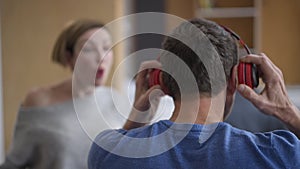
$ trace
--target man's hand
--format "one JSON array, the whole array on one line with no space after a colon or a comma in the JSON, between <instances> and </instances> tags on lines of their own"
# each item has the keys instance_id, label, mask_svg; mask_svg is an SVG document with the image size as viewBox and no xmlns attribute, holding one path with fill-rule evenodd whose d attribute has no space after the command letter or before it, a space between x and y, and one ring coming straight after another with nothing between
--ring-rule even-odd
<instances>
[{"instance_id":1,"label":"man's hand","mask_svg":"<svg viewBox=\"0 0 300 169\"><path fill-rule=\"evenodd\" d=\"M136 77L136 87L135 98L132 110L129 116L129 118L126 122L123 128L127 130L143 126L151 121L154 116L158 106L160 98L164 95L163 94L159 85L153 86L149 88L149 86L148 81L149 83L148 76L150 70L151 72L151 69L156 68L160 69L161 68L161 64L157 61L153 60L154 61L147 61L142 63L140 67L139 71Z\"/></svg>"},{"instance_id":2,"label":"man's hand","mask_svg":"<svg viewBox=\"0 0 300 169\"><path fill-rule=\"evenodd\" d=\"M259 94L255 93L252 89L245 85L241 84L238 86L238 90L241 94L244 97L254 104L254 105L265 114L274 116L280 119L300 138L300 111L296 107L291 101L288 96L285 85L282 72L277 66L273 64L271 60L264 54L258 55L249 55L245 57L240 60L241 62L252 63L256 64L259 72L260 76L265 84L264 90Z\"/></svg>"}]
</instances>

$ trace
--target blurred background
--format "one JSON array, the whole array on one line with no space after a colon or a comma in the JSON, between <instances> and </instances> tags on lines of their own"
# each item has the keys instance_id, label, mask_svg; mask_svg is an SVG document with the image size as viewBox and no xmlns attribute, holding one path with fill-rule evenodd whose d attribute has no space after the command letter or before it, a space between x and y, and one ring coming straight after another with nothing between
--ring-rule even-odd
<instances>
[{"instance_id":1,"label":"blurred background","mask_svg":"<svg viewBox=\"0 0 300 169\"><path fill-rule=\"evenodd\" d=\"M300 85L300 75L299 71L300 57L300 0L109 0L38 0L0 0L0 7L1 12L0 29L0 69L0 159L4 159L4 154L8 149L12 139L13 129L19 107L28 90L35 86L42 86L56 82L70 75L70 71L52 63L50 58L53 45L59 33L68 21L81 18L95 19L107 23L126 15L141 12L162 12L172 14L185 19L196 17L208 18L231 28L241 36L255 53L262 52L266 53L277 66L283 71L287 85L291 86ZM135 51L150 48L160 48L163 36L151 34L144 34L129 38L119 43L114 47L115 57L114 69L126 56ZM116 89L124 90L122 85L126 79L127 71L136 71L143 59L137 59L131 64L130 69L127 68L123 75L118 75ZM114 34L122 33L138 29L140 25L137 21L132 23L125 23L112 32ZM177 25L162 18L159 29L165 30ZM153 59L158 56L154 56L146 59Z\"/></svg>"}]
</instances>

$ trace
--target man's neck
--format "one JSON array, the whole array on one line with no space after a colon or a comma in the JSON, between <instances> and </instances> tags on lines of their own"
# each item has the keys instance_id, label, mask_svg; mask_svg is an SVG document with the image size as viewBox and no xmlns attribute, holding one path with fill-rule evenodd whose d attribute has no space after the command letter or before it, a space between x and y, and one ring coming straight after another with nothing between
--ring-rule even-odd
<instances>
[{"instance_id":1,"label":"man's neck","mask_svg":"<svg viewBox=\"0 0 300 169\"><path fill-rule=\"evenodd\" d=\"M208 124L215 123L223 121L224 108L225 98L222 94L220 94L214 97L200 97L200 99L188 99L181 101L175 101L175 109L172 116L170 120L177 123L181 123L200 124Z\"/></svg>"}]
</instances>

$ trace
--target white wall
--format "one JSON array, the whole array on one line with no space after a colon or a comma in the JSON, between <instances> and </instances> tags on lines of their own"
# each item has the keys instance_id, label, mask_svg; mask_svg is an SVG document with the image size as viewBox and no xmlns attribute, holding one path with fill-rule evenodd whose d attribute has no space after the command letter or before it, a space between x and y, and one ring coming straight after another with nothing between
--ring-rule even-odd
<instances>
[{"instance_id":1,"label":"white wall","mask_svg":"<svg viewBox=\"0 0 300 169\"><path fill-rule=\"evenodd\" d=\"M3 97L2 92L2 46L1 39L2 41L1 37L2 33L1 28L1 11L0 14L0 163L2 163L4 159L4 143L3 134L4 136L3 131L4 133L3 126L3 104L2 95Z\"/></svg>"}]
</instances>

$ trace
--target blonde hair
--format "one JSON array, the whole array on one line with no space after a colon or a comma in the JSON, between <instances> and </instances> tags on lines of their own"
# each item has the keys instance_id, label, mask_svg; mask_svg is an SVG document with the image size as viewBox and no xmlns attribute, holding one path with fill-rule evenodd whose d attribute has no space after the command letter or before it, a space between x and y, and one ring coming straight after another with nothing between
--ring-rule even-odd
<instances>
[{"instance_id":1,"label":"blonde hair","mask_svg":"<svg viewBox=\"0 0 300 169\"><path fill-rule=\"evenodd\" d=\"M80 37L83 34L89 30L95 28L100 28L104 26L103 24L97 21L85 19L80 19L82 20L72 21L73 22L67 24L64 30L61 32L56 41L52 52L52 61L59 64L63 66L67 66L68 61L67 54L65 53L69 52L71 55L71 57L73 57L74 51L74 47L77 41Z\"/></svg>"}]
</instances>

